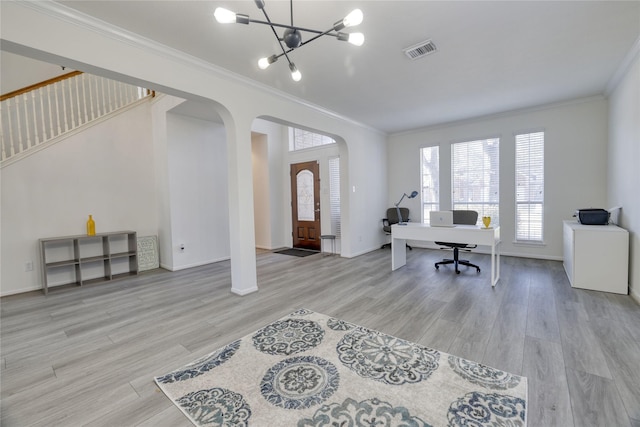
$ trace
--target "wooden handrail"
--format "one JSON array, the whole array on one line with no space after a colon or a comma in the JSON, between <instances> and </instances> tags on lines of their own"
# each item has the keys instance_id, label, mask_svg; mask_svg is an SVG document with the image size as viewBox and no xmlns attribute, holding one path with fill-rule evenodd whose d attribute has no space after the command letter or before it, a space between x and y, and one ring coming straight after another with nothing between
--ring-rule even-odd
<instances>
[{"instance_id":1,"label":"wooden handrail","mask_svg":"<svg viewBox=\"0 0 640 427\"><path fill-rule=\"evenodd\" d=\"M73 71L38 83L16 90L0 96L0 102L10 98L15 97L20 95L57 82L82 74L82 71Z\"/></svg>"}]
</instances>

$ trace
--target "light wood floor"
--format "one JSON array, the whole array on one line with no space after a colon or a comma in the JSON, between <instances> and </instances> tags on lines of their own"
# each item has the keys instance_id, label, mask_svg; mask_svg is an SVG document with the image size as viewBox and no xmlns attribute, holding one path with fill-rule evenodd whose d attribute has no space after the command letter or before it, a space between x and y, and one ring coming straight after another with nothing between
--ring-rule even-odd
<instances>
[{"instance_id":1,"label":"light wood floor","mask_svg":"<svg viewBox=\"0 0 640 427\"><path fill-rule=\"evenodd\" d=\"M352 259L318 255L303 258L267 253L257 255L259 292L242 297L230 293L230 269L228 261L174 273L158 269L123 281L66 290L53 290L47 297L37 292L1 298L1 425L8 426L187 426L191 424L154 385L153 377L176 369L302 306L529 378L528 426L640 426L640 307L628 296L571 289L560 262L502 257L502 279L494 289L489 284L490 268L488 255L470 254L471 260L481 265L482 273L463 267L459 276L448 265L436 271L432 264L447 253L416 248L408 253L408 265L391 273L390 250L380 250Z\"/></svg>"}]
</instances>

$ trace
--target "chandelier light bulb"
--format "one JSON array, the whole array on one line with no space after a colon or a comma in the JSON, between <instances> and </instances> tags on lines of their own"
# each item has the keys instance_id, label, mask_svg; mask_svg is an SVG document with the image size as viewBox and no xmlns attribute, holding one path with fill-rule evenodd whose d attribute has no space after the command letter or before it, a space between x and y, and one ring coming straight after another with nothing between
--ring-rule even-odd
<instances>
[{"instance_id":1,"label":"chandelier light bulb","mask_svg":"<svg viewBox=\"0 0 640 427\"><path fill-rule=\"evenodd\" d=\"M292 79L296 82L300 81L302 76L300 72L297 68L294 63L290 63L289 66L289 67L291 71L291 75Z\"/></svg>"},{"instance_id":2,"label":"chandelier light bulb","mask_svg":"<svg viewBox=\"0 0 640 427\"><path fill-rule=\"evenodd\" d=\"M268 58L264 57L258 61L258 64L259 68L263 70L267 68L271 64L268 62Z\"/></svg>"},{"instance_id":3,"label":"chandelier light bulb","mask_svg":"<svg viewBox=\"0 0 640 427\"><path fill-rule=\"evenodd\" d=\"M275 55L271 55L273 56L261 58L258 62L258 64L259 68L263 70L269 67L269 65L277 61L278 57Z\"/></svg>"},{"instance_id":4,"label":"chandelier light bulb","mask_svg":"<svg viewBox=\"0 0 640 427\"><path fill-rule=\"evenodd\" d=\"M363 12L359 9L355 9L351 12L344 18L343 23L345 27L350 27L359 25L363 20Z\"/></svg>"},{"instance_id":5,"label":"chandelier light bulb","mask_svg":"<svg viewBox=\"0 0 640 427\"><path fill-rule=\"evenodd\" d=\"M215 19L220 23L235 23L236 21L236 13L224 8L219 7L215 9L214 14Z\"/></svg>"},{"instance_id":6,"label":"chandelier light bulb","mask_svg":"<svg viewBox=\"0 0 640 427\"><path fill-rule=\"evenodd\" d=\"M364 42L364 34L362 33L350 33L348 37L348 42L356 46L361 46Z\"/></svg>"}]
</instances>

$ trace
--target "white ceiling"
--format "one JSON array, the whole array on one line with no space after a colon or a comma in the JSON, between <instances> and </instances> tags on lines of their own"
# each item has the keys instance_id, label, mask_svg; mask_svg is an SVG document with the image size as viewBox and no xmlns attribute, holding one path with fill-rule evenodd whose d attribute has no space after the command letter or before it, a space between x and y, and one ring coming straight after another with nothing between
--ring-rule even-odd
<instances>
[{"instance_id":1,"label":"white ceiling","mask_svg":"<svg viewBox=\"0 0 640 427\"><path fill-rule=\"evenodd\" d=\"M356 7L364 12L364 21L355 31L363 32L366 38L364 46L356 47L329 37L323 37L289 54L304 76L298 84L291 80L284 57L264 71L257 68L257 59L278 52L279 47L269 27L262 25L217 24L212 17L215 7L222 6L257 19L264 19L253 1L153 1L75 0L58 2L69 7L196 57L388 133L604 93L609 82L640 35L640 1L358 1L296 0L293 4L295 25L324 31ZM403 53L402 49L429 39L433 40L439 50L433 54L411 62ZM266 9L273 22L289 23L289 1L266 0Z\"/></svg>"}]
</instances>

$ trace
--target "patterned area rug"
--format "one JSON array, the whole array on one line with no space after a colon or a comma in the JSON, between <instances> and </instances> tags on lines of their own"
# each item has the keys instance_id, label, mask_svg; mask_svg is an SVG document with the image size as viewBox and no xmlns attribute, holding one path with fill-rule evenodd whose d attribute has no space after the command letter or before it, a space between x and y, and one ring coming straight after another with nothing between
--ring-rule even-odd
<instances>
[{"instance_id":1,"label":"patterned area rug","mask_svg":"<svg viewBox=\"0 0 640 427\"><path fill-rule=\"evenodd\" d=\"M196 426L261 426L270 427L293 426L377 426L417 427L426 426L526 426L527 379L347 322L305 309L301 309L178 370L155 378L156 383Z\"/></svg>"}]
</instances>

